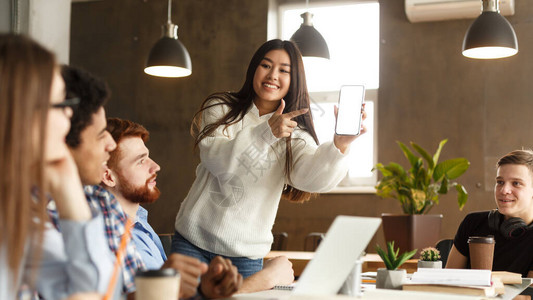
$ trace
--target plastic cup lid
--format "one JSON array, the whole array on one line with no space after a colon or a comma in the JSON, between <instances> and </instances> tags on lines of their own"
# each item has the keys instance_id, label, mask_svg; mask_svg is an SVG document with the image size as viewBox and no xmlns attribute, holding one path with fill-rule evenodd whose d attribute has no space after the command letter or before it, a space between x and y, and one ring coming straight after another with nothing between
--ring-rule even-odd
<instances>
[{"instance_id":1,"label":"plastic cup lid","mask_svg":"<svg viewBox=\"0 0 533 300\"><path fill-rule=\"evenodd\" d=\"M139 270L136 274L136 277L171 277L175 276L180 273L177 270L169 268L164 268L166 269L153 270L149 270L143 271Z\"/></svg>"},{"instance_id":2,"label":"plastic cup lid","mask_svg":"<svg viewBox=\"0 0 533 300\"><path fill-rule=\"evenodd\" d=\"M490 244L495 243L495 241L494 236L473 236L468 238L468 243L486 243Z\"/></svg>"}]
</instances>

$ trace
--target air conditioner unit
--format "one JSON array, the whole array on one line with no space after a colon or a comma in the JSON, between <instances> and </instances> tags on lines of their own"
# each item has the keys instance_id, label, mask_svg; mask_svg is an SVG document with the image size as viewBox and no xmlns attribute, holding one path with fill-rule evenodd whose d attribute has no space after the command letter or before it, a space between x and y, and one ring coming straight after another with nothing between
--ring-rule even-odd
<instances>
[{"instance_id":1,"label":"air conditioner unit","mask_svg":"<svg viewBox=\"0 0 533 300\"><path fill-rule=\"evenodd\" d=\"M482 8L482 0L405 0L405 10L407 17L410 22L418 22L437 21L457 19L473 19L480 15ZM514 15L515 11L515 0L500 0L499 2L500 13L505 16Z\"/></svg>"}]
</instances>

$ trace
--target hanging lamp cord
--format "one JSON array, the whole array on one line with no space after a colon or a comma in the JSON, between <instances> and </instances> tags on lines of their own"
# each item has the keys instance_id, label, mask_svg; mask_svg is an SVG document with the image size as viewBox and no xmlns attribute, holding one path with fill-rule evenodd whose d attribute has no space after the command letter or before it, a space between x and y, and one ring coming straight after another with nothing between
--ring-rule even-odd
<instances>
[{"instance_id":1,"label":"hanging lamp cord","mask_svg":"<svg viewBox=\"0 0 533 300\"><path fill-rule=\"evenodd\" d=\"M167 23L169 23L170 25L171 21L171 1L173 0L169 0L168 3L168 16Z\"/></svg>"}]
</instances>

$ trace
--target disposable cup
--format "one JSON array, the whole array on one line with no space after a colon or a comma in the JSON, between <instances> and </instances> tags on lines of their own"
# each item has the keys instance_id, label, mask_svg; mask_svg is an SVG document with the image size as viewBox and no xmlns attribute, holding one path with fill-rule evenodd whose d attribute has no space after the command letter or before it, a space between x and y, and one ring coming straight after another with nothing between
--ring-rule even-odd
<instances>
[{"instance_id":1,"label":"disposable cup","mask_svg":"<svg viewBox=\"0 0 533 300\"><path fill-rule=\"evenodd\" d=\"M156 270L140 271L136 273L135 280L136 287L135 298L137 300L157 300L178 299L180 284L180 275L178 271L174 269L162 269Z\"/></svg>"},{"instance_id":2,"label":"disposable cup","mask_svg":"<svg viewBox=\"0 0 533 300\"><path fill-rule=\"evenodd\" d=\"M473 236L468 239L470 258L470 264L472 269L483 269L492 270L494 251L495 241L493 236Z\"/></svg>"}]
</instances>

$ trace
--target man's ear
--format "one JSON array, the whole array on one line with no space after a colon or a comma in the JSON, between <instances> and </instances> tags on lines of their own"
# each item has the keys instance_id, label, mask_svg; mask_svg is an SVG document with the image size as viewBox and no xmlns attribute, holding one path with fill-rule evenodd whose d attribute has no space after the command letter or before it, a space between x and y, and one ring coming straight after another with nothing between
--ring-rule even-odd
<instances>
[{"instance_id":1,"label":"man's ear","mask_svg":"<svg viewBox=\"0 0 533 300\"><path fill-rule=\"evenodd\" d=\"M112 188L116 186L117 183L115 174L114 174L112 170L108 168L107 167L103 175L102 182L104 184L107 186Z\"/></svg>"}]
</instances>

